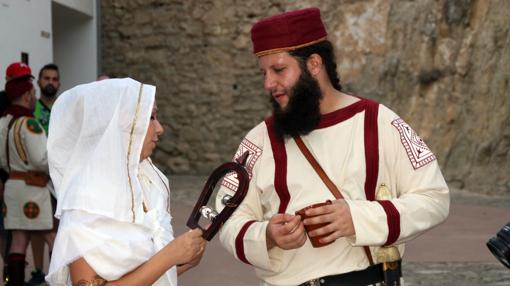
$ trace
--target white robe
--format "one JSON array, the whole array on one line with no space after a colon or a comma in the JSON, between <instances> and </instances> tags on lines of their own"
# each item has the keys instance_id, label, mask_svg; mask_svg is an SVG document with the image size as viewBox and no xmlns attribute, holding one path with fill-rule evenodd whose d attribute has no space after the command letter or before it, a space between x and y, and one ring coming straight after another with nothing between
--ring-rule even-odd
<instances>
[{"instance_id":1,"label":"white robe","mask_svg":"<svg viewBox=\"0 0 510 286\"><path fill-rule=\"evenodd\" d=\"M92 82L74 87L59 96L52 108L48 140L48 159L51 176L57 196L57 206L55 216L61 220L55 243L47 280L53 285L70 285L68 265L82 256L97 274L107 280L115 280L140 266L173 239L169 207L169 190L163 176L147 160L139 162L155 99L156 86L145 85L132 79L126 78ZM157 281L156 285L176 285L176 269L173 267Z\"/></svg>"},{"instance_id":2,"label":"white robe","mask_svg":"<svg viewBox=\"0 0 510 286\"><path fill-rule=\"evenodd\" d=\"M135 224L128 222L122 222L106 217L78 210L63 211L55 243L56 247L53 253L47 280L50 285L72 285L69 273L69 264L82 256L99 276L109 281L116 280L133 270L145 262L174 238L171 223L171 217L168 206L168 196L167 189L164 184L169 185L162 173L153 169L149 161L145 160L140 164L139 177L144 193L149 211L143 214L143 224ZM177 286L177 280L176 267L172 267L152 285L163 286ZM159 177L165 179L164 183Z\"/></svg>"},{"instance_id":3,"label":"white robe","mask_svg":"<svg viewBox=\"0 0 510 286\"><path fill-rule=\"evenodd\" d=\"M449 192L434 156L413 130L385 106L379 105L373 124L365 125L367 109L375 103L362 99L350 106L322 116L320 126L302 139L328 176L338 188L349 205L356 234L351 237L344 237L325 247L313 248L309 240L299 249L285 250L275 247L267 252L266 245L266 229L269 219L278 212L293 214L305 206L335 199L291 138L282 144L273 146L267 124L263 122L250 131L243 140L235 157L249 150L250 154L247 164L251 180L248 193L243 202L225 224L220 232L220 239L225 248L238 259L255 267L256 273L264 285L297 285L314 278L365 269L370 264L361 246L371 246L373 257L379 247L388 244L397 246L403 255L404 243L445 220L449 210ZM365 146L366 130L375 128L377 136L378 160L373 187L366 187L367 168ZM217 209L222 210L221 197L232 192L231 188L237 184L236 177L226 176L216 200ZM391 191L391 198L382 198L377 190L384 184ZM367 201L367 189L371 198Z\"/></svg>"}]
</instances>

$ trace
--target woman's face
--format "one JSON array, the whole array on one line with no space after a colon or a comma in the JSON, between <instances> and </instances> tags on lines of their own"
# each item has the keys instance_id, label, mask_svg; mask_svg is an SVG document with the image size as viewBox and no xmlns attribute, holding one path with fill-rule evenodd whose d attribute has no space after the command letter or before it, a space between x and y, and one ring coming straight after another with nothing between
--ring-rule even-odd
<instances>
[{"instance_id":1,"label":"woman's face","mask_svg":"<svg viewBox=\"0 0 510 286\"><path fill-rule=\"evenodd\" d=\"M164 130L157 118L157 113L158 109L156 104L154 104L147 132L144 140L140 157L140 161L142 161L150 156L155 148L160 136L163 134Z\"/></svg>"}]
</instances>

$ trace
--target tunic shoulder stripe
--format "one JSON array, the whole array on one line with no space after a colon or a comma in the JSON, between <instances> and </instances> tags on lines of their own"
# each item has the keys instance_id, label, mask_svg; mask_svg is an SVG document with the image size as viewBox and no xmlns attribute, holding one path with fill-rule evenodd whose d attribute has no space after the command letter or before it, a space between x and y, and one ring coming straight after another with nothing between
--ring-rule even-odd
<instances>
[{"instance_id":1,"label":"tunic shoulder stripe","mask_svg":"<svg viewBox=\"0 0 510 286\"><path fill-rule=\"evenodd\" d=\"M367 200L371 201L375 200L376 188L379 170L379 156L378 121L378 113L379 105L376 101L366 100L367 104L365 112L364 129L364 136L366 168L365 192ZM400 214L394 205L389 201L384 200L378 202L383 208L387 216L388 236L387 240L384 245L390 245L394 243L400 235Z\"/></svg>"},{"instance_id":2,"label":"tunic shoulder stripe","mask_svg":"<svg viewBox=\"0 0 510 286\"><path fill-rule=\"evenodd\" d=\"M379 142L378 137L378 121L377 123L379 105L377 102L365 99L366 105L364 123L364 139L366 172L365 191L366 199L371 201L375 200L375 195L378 176L379 162L379 150L378 146Z\"/></svg>"},{"instance_id":3,"label":"tunic shoulder stripe","mask_svg":"<svg viewBox=\"0 0 510 286\"><path fill-rule=\"evenodd\" d=\"M287 185L287 156L284 142L282 139L278 138L274 130L274 125L273 118L269 116L265 121L267 127L272 149L274 161L275 161L275 173L274 184L277 194L280 199L280 204L278 209L278 213L285 213L287 207L290 200L290 194Z\"/></svg>"}]
</instances>

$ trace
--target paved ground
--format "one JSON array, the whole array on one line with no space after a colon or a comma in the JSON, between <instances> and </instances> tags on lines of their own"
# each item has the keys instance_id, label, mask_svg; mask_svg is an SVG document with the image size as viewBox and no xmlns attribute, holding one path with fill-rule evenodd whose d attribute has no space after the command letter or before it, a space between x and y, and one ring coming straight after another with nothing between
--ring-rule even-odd
<instances>
[{"instance_id":1,"label":"paved ground","mask_svg":"<svg viewBox=\"0 0 510 286\"><path fill-rule=\"evenodd\" d=\"M450 215L446 222L413 241L407 244L407 250L405 254L403 268L407 286L420 286L431 285L440 286L461 285L465 286L484 285L510 285L510 271L495 259L485 246L486 241L493 236L506 224L510 221L510 198L498 198L479 195L453 190ZM209 244L205 255L201 263L198 267L179 277L179 286L211 285L236 286L259 285L252 268L237 261L224 251L216 237ZM201 190L206 178L202 177L182 176L175 176L171 178L172 196L172 213L174 217L173 225L177 235L187 230L184 225ZM30 256L26 258L29 263L27 274L32 270L32 260Z\"/></svg>"}]
</instances>

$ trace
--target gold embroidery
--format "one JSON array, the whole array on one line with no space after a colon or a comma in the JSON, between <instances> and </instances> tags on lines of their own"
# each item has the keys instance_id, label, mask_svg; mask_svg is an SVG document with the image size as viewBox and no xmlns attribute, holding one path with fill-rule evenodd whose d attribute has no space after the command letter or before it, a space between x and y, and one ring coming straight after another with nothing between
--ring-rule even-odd
<instances>
[{"instance_id":1,"label":"gold embroidery","mask_svg":"<svg viewBox=\"0 0 510 286\"><path fill-rule=\"evenodd\" d=\"M107 281L104 279L99 277L95 277L97 278L94 278L90 281L82 279L83 280L79 280L77 284L74 285L77 286L102 286L106 285Z\"/></svg>"},{"instance_id":2,"label":"gold embroidery","mask_svg":"<svg viewBox=\"0 0 510 286\"><path fill-rule=\"evenodd\" d=\"M21 119L23 120L16 120L13 130L14 140L16 150L21 160L26 164L28 164L28 161L25 149L22 142L21 133L21 128L24 124L26 120L26 118Z\"/></svg>"},{"instance_id":3,"label":"gold embroidery","mask_svg":"<svg viewBox=\"0 0 510 286\"><path fill-rule=\"evenodd\" d=\"M132 184L131 176L129 167L130 163L130 158L132 147L133 135L135 126L138 116L142 94L143 88L143 84L141 84L140 87L137 103L136 107L135 114L132 121L129 140L127 156L127 169L128 181L131 192L131 210L133 217L133 222L135 222L134 200L134 192Z\"/></svg>"}]
</instances>

